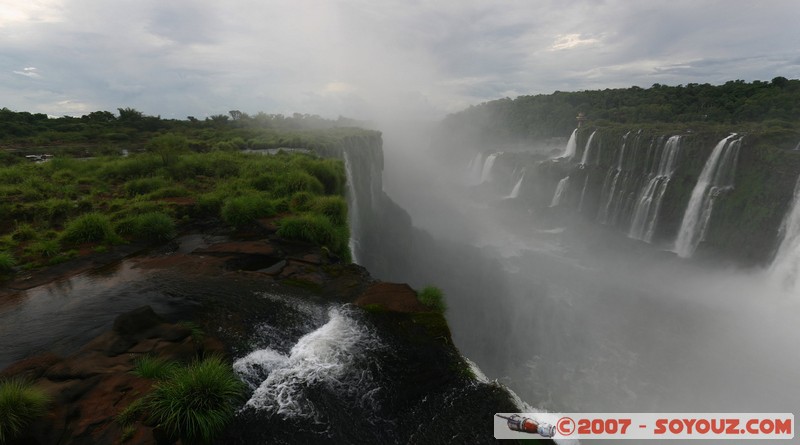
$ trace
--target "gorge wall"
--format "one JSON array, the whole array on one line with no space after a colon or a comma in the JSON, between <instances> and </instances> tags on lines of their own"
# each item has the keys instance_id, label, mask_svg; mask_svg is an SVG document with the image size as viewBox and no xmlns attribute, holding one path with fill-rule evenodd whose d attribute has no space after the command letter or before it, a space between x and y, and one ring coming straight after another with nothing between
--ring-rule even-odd
<instances>
[{"instance_id":1,"label":"gorge wall","mask_svg":"<svg viewBox=\"0 0 800 445\"><path fill-rule=\"evenodd\" d=\"M586 126L575 131L560 152L546 154L522 151L502 153L484 152L472 158L471 163L491 164L491 175L481 172L482 178L473 173L473 183L511 197L516 189L515 206L564 217L577 217L613 228L628 236L675 251L681 256L713 257L746 265L763 265L771 260L781 240L780 226L792 200L794 187L800 172L800 151L793 150L793 141L786 138L779 139L755 132L732 135L727 129L677 130L663 127L646 129ZM691 246L680 249L674 245L681 231L692 225L692 221L685 221L692 198L697 202L693 236L685 235L681 241Z\"/></svg>"}]
</instances>

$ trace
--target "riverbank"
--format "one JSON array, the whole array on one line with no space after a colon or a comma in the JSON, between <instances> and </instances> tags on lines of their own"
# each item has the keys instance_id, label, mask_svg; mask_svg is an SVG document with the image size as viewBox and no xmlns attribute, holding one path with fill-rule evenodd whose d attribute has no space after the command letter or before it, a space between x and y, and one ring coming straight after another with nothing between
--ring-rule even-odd
<instances>
[{"instance_id":1,"label":"riverbank","mask_svg":"<svg viewBox=\"0 0 800 445\"><path fill-rule=\"evenodd\" d=\"M465 410L470 420L479 424L459 433L468 435L471 442L491 441L491 413L516 410L504 388L478 383L454 346L444 316L418 302L414 290L405 285L376 282L361 266L343 263L312 244L284 240L277 235L274 220L264 219L248 229L236 231L208 225L202 230L189 231L168 244L130 255L126 249L76 259L37 274L22 282L40 283L50 279L63 282L76 273L106 267L121 260L147 280L158 281L166 273L188 309L162 317L147 306L121 314L114 314L115 307L107 308L114 320L104 332L65 354L41 353L14 363L2 372L2 377L23 377L49 393L53 401L48 414L31 427L30 443L129 443L133 444L170 443L163 431L143 414L127 425L116 418L151 389L155 381L130 374L140 357L151 356L187 363L200 357L223 355L228 362L248 354L266 323L282 331L281 337L290 346L309 333L291 306L307 304L322 308L353 307L358 321L378 333L382 347L375 353L383 372L374 379L383 394L377 416L400 422L385 433L404 444L421 422L429 427L417 433L416 443L423 443L423 437L434 441L451 428L447 422L433 421L442 404L468 397L473 408ZM328 437L316 430L296 430L296 419L284 418L251 410L240 414L223 434L224 443L251 443L283 437L286 444ZM6 286L4 310L25 298L19 294L37 290L35 286L12 295ZM345 424L339 434L349 434ZM113 282L114 272L107 275Z\"/></svg>"}]
</instances>

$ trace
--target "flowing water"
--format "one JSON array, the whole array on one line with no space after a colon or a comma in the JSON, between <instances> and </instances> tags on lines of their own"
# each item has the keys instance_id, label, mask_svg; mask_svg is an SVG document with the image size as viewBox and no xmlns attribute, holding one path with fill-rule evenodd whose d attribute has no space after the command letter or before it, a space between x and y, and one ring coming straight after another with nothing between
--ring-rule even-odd
<instances>
[{"instance_id":1,"label":"flowing water","mask_svg":"<svg viewBox=\"0 0 800 445\"><path fill-rule=\"evenodd\" d=\"M575 156L577 148L576 135L577 137L577 128L572 133L565 148L564 153L560 156L561 158L570 159Z\"/></svg>"},{"instance_id":2,"label":"flowing water","mask_svg":"<svg viewBox=\"0 0 800 445\"><path fill-rule=\"evenodd\" d=\"M494 164L496 159L501 153L491 153L486 159L481 170L480 183L484 183L492 179L492 168Z\"/></svg>"},{"instance_id":3,"label":"flowing water","mask_svg":"<svg viewBox=\"0 0 800 445\"><path fill-rule=\"evenodd\" d=\"M568 176L563 178L559 181L555 190L554 195L549 206L550 207L554 207L558 206L561 202L563 195L567 192L569 185L569 181L570 177Z\"/></svg>"},{"instance_id":4,"label":"flowing water","mask_svg":"<svg viewBox=\"0 0 800 445\"><path fill-rule=\"evenodd\" d=\"M580 164L580 165L585 166L590 162L590 158L592 143L596 133L594 130L589 137L585 146Z\"/></svg>"},{"instance_id":5,"label":"flowing water","mask_svg":"<svg viewBox=\"0 0 800 445\"><path fill-rule=\"evenodd\" d=\"M800 238L800 179L799 177L794 192L794 198L790 208L785 217L781 227L781 232L782 240L772 264L769 270L769 274L772 280L778 284L778 286L784 290L797 292L800 287Z\"/></svg>"},{"instance_id":6,"label":"flowing water","mask_svg":"<svg viewBox=\"0 0 800 445\"><path fill-rule=\"evenodd\" d=\"M672 136L667 141L660 153L660 157L654 157L653 166L657 165L657 169L651 169L647 185L642 190L637 200L633 218L628 236L635 239L652 242L663 198L675 169L680 147L680 136Z\"/></svg>"},{"instance_id":7,"label":"flowing water","mask_svg":"<svg viewBox=\"0 0 800 445\"><path fill-rule=\"evenodd\" d=\"M693 255L698 245L703 239L712 213L714 201L720 192L733 187L734 183L734 174L741 140L735 133L718 142L705 164L691 195L679 230L674 249L678 255L685 258Z\"/></svg>"}]
</instances>

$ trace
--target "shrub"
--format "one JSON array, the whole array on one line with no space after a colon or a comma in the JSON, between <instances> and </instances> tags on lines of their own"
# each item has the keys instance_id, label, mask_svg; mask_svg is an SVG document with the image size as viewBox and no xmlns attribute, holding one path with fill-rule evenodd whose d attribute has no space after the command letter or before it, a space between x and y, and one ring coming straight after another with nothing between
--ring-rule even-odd
<instances>
[{"instance_id":1,"label":"shrub","mask_svg":"<svg viewBox=\"0 0 800 445\"><path fill-rule=\"evenodd\" d=\"M329 218L332 223L339 225L347 222L347 203L341 196L320 196L315 199L311 207L314 212L322 214Z\"/></svg>"},{"instance_id":2,"label":"shrub","mask_svg":"<svg viewBox=\"0 0 800 445\"><path fill-rule=\"evenodd\" d=\"M229 224L239 227L252 223L258 218L272 216L276 213L271 201L263 194L248 194L226 200L222 208L221 213L222 218Z\"/></svg>"},{"instance_id":3,"label":"shrub","mask_svg":"<svg viewBox=\"0 0 800 445\"><path fill-rule=\"evenodd\" d=\"M176 362L167 360L163 358L146 355L137 359L134 364L134 369L130 372L139 377L160 380L167 379L175 373L179 367Z\"/></svg>"},{"instance_id":4,"label":"shrub","mask_svg":"<svg viewBox=\"0 0 800 445\"><path fill-rule=\"evenodd\" d=\"M310 210L312 201L314 200L314 195L306 191L301 191L293 194L290 199L289 205L289 209L293 212L304 212Z\"/></svg>"},{"instance_id":5,"label":"shrub","mask_svg":"<svg viewBox=\"0 0 800 445\"><path fill-rule=\"evenodd\" d=\"M132 180L128 182L124 186L127 194L130 196L141 195L147 194L164 187L167 186L167 182L163 178L157 177L152 178L144 178Z\"/></svg>"},{"instance_id":6,"label":"shrub","mask_svg":"<svg viewBox=\"0 0 800 445\"><path fill-rule=\"evenodd\" d=\"M179 437L185 442L210 442L233 419L236 407L243 393L244 385L235 375L230 367L217 357L212 357L179 369L168 379L157 383L149 397L147 403L152 419L174 437Z\"/></svg>"},{"instance_id":7,"label":"shrub","mask_svg":"<svg viewBox=\"0 0 800 445\"><path fill-rule=\"evenodd\" d=\"M32 244L29 248L30 252L36 255L43 257L48 257L48 258L56 256L60 251L60 245L56 239L43 239Z\"/></svg>"},{"instance_id":8,"label":"shrub","mask_svg":"<svg viewBox=\"0 0 800 445\"><path fill-rule=\"evenodd\" d=\"M325 215L310 213L296 216L289 216L280 220L280 227L277 234L286 239L305 241L313 243L321 246L326 246L332 251L343 258L349 261L349 251L348 247L349 233L346 225L336 227Z\"/></svg>"},{"instance_id":9,"label":"shrub","mask_svg":"<svg viewBox=\"0 0 800 445\"><path fill-rule=\"evenodd\" d=\"M446 305L443 292L438 288L434 286L427 286L418 292L418 300L423 304L439 312L444 312L446 309Z\"/></svg>"},{"instance_id":10,"label":"shrub","mask_svg":"<svg viewBox=\"0 0 800 445\"><path fill-rule=\"evenodd\" d=\"M5 252L0 252L0 272L7 272L12 270L16 263L14 258L11 253Z\"/></svg>"},{"instance_id":11,"label":"shrub","mask_svg":"<svg viewBox=\"0 0 800 445\"><path fill-rule=\"evenodd\" d=\"M0 443L5 443L20 437L34 420L45 414L50 399L46 393L28 383L18 380L11 380L0 383Z\"/></svg>"},{"instance_id":12,"label":"shrub","mask_svg":"<svg viewBox=\"0 0 800 445\"><path fill-rule=\"evenodd\" d=\"M17 241L26 241L35 239L38 235L37 229L28 224L24 223L18 225L12 235L12 238Z\"/></svg>"},{"instance_id":13,"label":"shrub","mask_svg":"<svg viewBox=\"0 0 800 445\"><path fill-rule=\"evenodd\" d=\"M109 219L104 215L98 213L92 212L80 216L68 222L62 235L62 240L71 243L77 243L101 241L115 241L116 235Z\"/></svg>"},{"instance_id":14,"label":"shrub","mask_svg":"<svg viewBox=\"0 0 800 445\"><path fill-rule=\"evenodd\" d=\"M171 217L161 212L151 212L138 215L132 217L131 232L134 237L138 239L154 242L166 241L175 237L176 233L175 225Z\"/></svg>"},{"instance_id":15,"label":"shrub","mask_svg":"<svg viewBox=\"0 0 800 445\"><path fill-rule=\"evenodd\" d=\"M317 178L303 171L297 170L293 170L279 176L272 192L278 196L290 196L296 192L305 191L315 194L322 194L324 191L324 186Z\"/></svg>"}]
</instances>

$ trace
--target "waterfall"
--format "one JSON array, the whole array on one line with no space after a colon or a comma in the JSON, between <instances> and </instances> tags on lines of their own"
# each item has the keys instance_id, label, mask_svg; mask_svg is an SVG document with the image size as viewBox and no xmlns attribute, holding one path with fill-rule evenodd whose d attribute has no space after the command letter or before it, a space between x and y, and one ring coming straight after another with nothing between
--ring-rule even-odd
<instances>
[{"instance_id":1,"label":"waterfall","mask_svg":"<svg viewBox=\"0 0 800 445\"><path fill-rule=\"evenodd\" d=\"M609 169L605 179L601 196L601 203L600 210L598 214L598 221L602 224L606 224L610 222L609 214L616 194L617 186L622 170L628 137L631 133L629 132L623 136L622 144L616 166Z\"/></svg>"},{"instance_id":2,"label":"waterfall","mask_svg":"<svg viewBox=\"0 0 800 445\"><path fill-rule=\"evenodd\" d=\"M584 185L582 189L581 195L578 207L578 212L581 212L582 210L585 196L588 185L589 179L589 174L587 173L585 178Z\"/></svg>"},{"instance_id":3,"label":"waterfall","mask_svg":"<svg viewBox=\"0 0 800 445\"><path fill-rule=\"evenodd\" d=\"M585 166L588 165L591 146L593 139L596 133L596 130L592 132L587 141L580 163L581 166Z\"/></svg>"},{"instance_id":4,"label":"waterfall","mask_svg":"<svg viewBox=\"0 0 800 445\"><path fill-rule=\"evenodd\" d=\"M797 289L800 275L800 179L799 177L794 190L794 195L793 202L783 221L780 231L783 237L772 264L769 271L770 278L786 290L792 290Z\"/></svg>"},{"instance_id":5,"label":"waterfall","mask_svg":"<svg viewBox=\"0 0 800 445\"><path fill-rule=\"evenodd\" d=\"M647 185L643 188L637 199L633 218L628 237L641 240L651 243L653 238L662 200L674 171L680 147L680 136L672 136L667 141L662 151L657 169L651 171ZM652 159L654 167L657 158L654 154Z\"/></svg>"},{"instance_id":6,"label":"waterfall","mask_svg":"<svg viewBox=\"0 0 800 445\"><path fill-rule=\"evenodd\" d=\"M352 166L346 150L343 154L345 166L347 185L348 185L346 195L348 203L348 223L350 230L350 235L348 244L351 254L351 259L353 263L358 264L357 252L359 247L358 241L355 235L361 233L358 202L352 170Z\"/></svg>"},{"instance_id":7,"label":"waterfall","mask_svg":"<svg viewBox=\"0 0 800 445\"><path fill-rule=\"evenodd\" d=\"M569 176L568 176L561 179L557 185L553 198L549 207L554 207L559 205L563 195L565 194L568 189L569 181Z\"/></svg>"},{"instance_id":8,"label":"waterfall","mask_svg":"<svg viewBox=\"0 0 800 445\"><path fill-rule=\"evenodd\" d=\"M502 153L500 152L497 153L493 153L488 156L485 161L482 168L480 179L480 183L488 182L491 178L491 171L496 158Z\"/></svg>"},{"instance_id":9,"label":"waterfall","mask_svg":"<svg viewBox=\"0 0 800 445\"><path fill-rule=\"evenodd\" d=\"M482 172L483 162L482 153L479 152L474 158L470 160L467 169L467 184L472 185L476 185L480 183Z\"/></svg>"},{"instance_id":10,"label":"waterfall","mask_svg":"<svg viewBox=\"0 0 800 445\"><path fill-rule=\"evenodd\" d=\"M523 169L523 171L518 181L517 181L510 194L503 199L513 199L518 197L523 180L525 176L525 172Z\"/></svg>"},{"instance_id":11,"label":"waterfall","mask_svg":"<svg viewBox=\"0 0 800 445\"><path fill-rule=\"evenodd\" d=\"M368 327L361 324L344 308L331 308L328 313L328 322L300 338L287 354L269 347L253 351L233 363L234 370L254 391L245 408L278 414L286 418L319 419L318 408L326 408L316 406L313 395L321 390L328 391L359 404L374 405L373 397L378 388L369 366L361 365L369 353L382 347L377 337Z\"/></svg>"},{"instance_id":12,"label":"waterfall","mask_svg":"<svg viewBox=\"0 0 800 445\"><path fill-rule=\"evenodd\" d=\"M577 127L572 133L569 139L563 155L559 158L571 159L575 155L577 146L576 139Z\"/></svg>"},{"instance_id":13,"label":"waterfall","mask_svg":"<svg viewBox=\"0 0 800 445\"><path fill-rule=\"evenodd\" d=\"M739 148L741 144L741 138L735 139L735 133L723 139L716 145L704 166L689 200L673 250L681 257L686 258L692 256L700 241L704 239L714 202L720 192L733 187L734 175Z\"/></svg>"}]
</instances>

